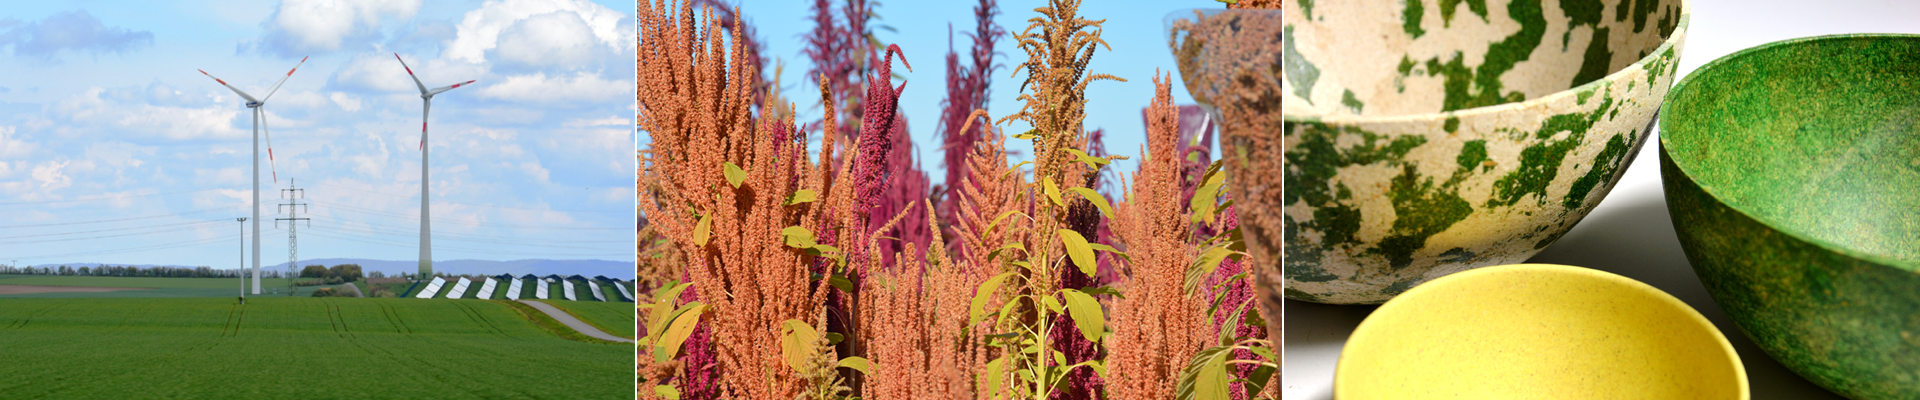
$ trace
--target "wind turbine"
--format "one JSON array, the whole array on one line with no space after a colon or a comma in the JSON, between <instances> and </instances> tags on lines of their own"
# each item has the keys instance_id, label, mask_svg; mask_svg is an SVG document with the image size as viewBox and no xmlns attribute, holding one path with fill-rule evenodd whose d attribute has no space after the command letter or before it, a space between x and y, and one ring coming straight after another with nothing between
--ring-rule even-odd
<instances>
[{"instance_id":1,"label":"wind turbine","mask_svg":"<svg viewBox=\"0 0 1920 400\"><path fill-rule=\"evenodd\" d=\"M212 76L203 70L198 70L234 92L246 101L245 107L251 109L254 127L253 186L253 258L253 277L252 294L259 295L261 290L260 279L260 234L258 164L259 149L261 134L266 131L263 105L280 87L308 58L304 57L299 63L269 89L265 97L257 99L217 78ZM270 168L275 182L277 182L277 168L274 168L270 137L268 132L267 137Z\"/></svg>"},{"instance_id":2,"label":"wind turbine","mask_svg":"<svg viewBox=\"0 0 1920 400\"><path fill-rule=\"evenodd\" d=\"M446 91L473 83L473 80L433 89L428 89L418 78L404 62L396 52L395 57L402 64L420 91L423 102L423 111L422 134L420 142L420 151L422 151L421 215L419 269L419 275L423 280L432 275L432 264L430 238L430 223L428 181L428 151L425 145L428 137L427 118L433 96Z\"/></svg>"}]
</instances>

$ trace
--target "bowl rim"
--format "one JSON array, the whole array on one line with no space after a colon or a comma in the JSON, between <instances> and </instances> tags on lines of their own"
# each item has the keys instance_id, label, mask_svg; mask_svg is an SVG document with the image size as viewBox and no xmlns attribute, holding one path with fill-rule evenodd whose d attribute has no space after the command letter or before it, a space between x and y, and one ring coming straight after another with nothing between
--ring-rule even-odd
<instances>
[{"instance_id":1,"label":"bowl rim","mask_svg":"<svg viewBox=\"0 0 1920 400\"><path fill-rule=\"evenodd\" d=\"M1375 316L1391 309L1414 307L1409 301L1402 299L1417 298L1425 292L1438 290L1451 282L1472 279L1481 275L1510 272L1541 274L1557 274L1620 283L1631 290L1641 291L1650 295L1659 303L1682 310L1686 320L1703 327L1711 334L1721 350L1731 362L1738 387L1738 399L1750 399L1750 384L1743 361L1723 332L1696 309L1663 290L1640 281L1606 271L1582 267L1556 264L1522 263L1477 268L1446 275L1416 286L1390 300L1373 311L1353 330L1342 347L1340 357L1336 364L1333 385L1334 396L1338 398L1349 360L1350 348L1364 337L1373 335L1374 331L1368 328L1380 324Z\"/></svg>"},{"instance_id":2,"label":"bowl rim","mask_svg":"<svg viewBox=\"0 0 1920 400\"><path fill-rule=\"evenodd\" d=\"M1393 115L1373 116L1290 114L1284 104L1281 108L1282 123L1313 123L1346 125L1402 123L1450 118L1463 118L1504 113L1534 108L1572 96L1607 82L1617 81L1624 77L1625 72L1636 66L1643 66L1680 44L1688 33L1692 9L1692 0L1680 0L1680 17L1673 32L1644 57L1627 66L1609 73L1601 78L1542 97L1515 102L1450 111ZM1679 53L1675 53L1674 63L1677 75ZM1660 97L1664 100L1665 92Z\"/></svg>"},{"instance_id":3,"label":"bowl rim","mask_svg":"<svg viewBox=\"0 0 1920 400\"><path fill-rule=\"evenodd\" d=\"M1781 223L1770 218L1764 218L1749 211L1747 207L1730 202L1705 185L1700 184L1688 167L1692 160L1674 157L1669 152L1669 145L1663 121L1661 120L1658 135L1661 156L1671 161L1687 179L1695 181L1695 185L1716 203L1789 238L1812 244L1828 251L1869 263L1920 273L1920 261L1910 261L1889 256L1865 252L1847 247L1807 234L1796 226ZM1782 40L1742 49L1715 59L1695 69L1674 83L1668 92L1668 98L1672 98L1697 79L1702 79L1703 74L1739 59L1780 48L1822 42L1843 40L1876 39L1920 40L1920 34L1890 33L1852 33L1811 36ZM1671 118L1672 101L1662 101L1660 115Z\"/></svg>"}]
</instances>

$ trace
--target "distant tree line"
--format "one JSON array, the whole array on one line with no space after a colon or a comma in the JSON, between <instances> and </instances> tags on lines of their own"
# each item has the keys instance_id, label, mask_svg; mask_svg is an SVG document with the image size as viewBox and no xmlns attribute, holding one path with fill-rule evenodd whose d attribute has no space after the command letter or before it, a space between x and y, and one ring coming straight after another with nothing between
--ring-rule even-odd
<instances>
[{"instance_id":1,"label":"distant tree line","mask_svg":"<svg viewBox=\"0 0 1920 400\"><path fill-rule=\"evenodd\" d=\"M303 268L300 275L301 278L319 278L331 284L356 281L363 279L362 267L356 264L341 264L330 268L320 265L309 265Z\"/></svg>"},{"instance_id":2,"label":"distant tree line","mask_svg":"<svg viewBox=\"0 0 1920 400\"><path fill-rule=\"evenodd\" d=\"M236 278L244 274L243 270L215 269L206 266L192 267L168 267L160 266L150 267L105 265L73 267L64 265L53 267L17 267L0 265L0 274L75 276L155 277L210 278ZM283 276L279 271L263 270L261 275L265 278L278 278Z\"/></svg>"}]
</instances>

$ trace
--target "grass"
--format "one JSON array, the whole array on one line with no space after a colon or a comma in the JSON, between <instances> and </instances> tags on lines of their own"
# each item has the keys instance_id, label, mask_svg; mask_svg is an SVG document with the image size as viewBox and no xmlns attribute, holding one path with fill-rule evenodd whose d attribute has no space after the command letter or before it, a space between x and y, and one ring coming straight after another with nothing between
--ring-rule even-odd
<instances>
[{"instance_id":1,"label":"grass","mask_svg":"<svg viewBox=\"0 0 1920 400\"><path fill-rule=\"evenodd\" d=\"M251 299L242 307L229 298L124 300L120 299L0 299L0 346L9 362L0 363L0 392L11 398L139 399L144 398L359 398L369 386L380 388L381 398L626 398L632 394L632 345L612 345L560 338L504 301L276 297Z\"/></svg>"},{"instance_id":2,"label":"grass","mask_svg":"<svg viewBox=\"0 0 1920 400\"><path fill-rule=\"evenodd\" d=\"M45 293L0 295L0 298L144 298L215 297L233 297L239 295L243 283L237 278L120 277L94 276L4 275L0 275L0 284L17 285L136 288L150 288L146 290L82 293ZM262 293L260 297L287 296L287 278L266 278L261 280ZM293 296L306 296L319 287L296 287ZM245 286L251 288L250 279ZM249 297L254 297L249 290Z\"/></svg>"},{"instance_id":3,"label":"grass","mask_svg":"<svg viewBox=\"0 0 1920 400\"><path fill-rule=\"evenodd\" d=\"M612 302L549 300L545 303L556 307L604 332L617 336L633 339L635 333L636 311L633 303L619 302Z\"/></svg>"},{"instance_id":4,"label":"grass","mask_svg":"<svg viewBox=\"0 0 1920 400\"><path fill-rule=\"evenodd\" d=\"M623 344L616 342L612 342L590 337L571 328L535 308L519 302L509 301L503 302L542 329L557 336L570 340L594 343L609 344Z\"/></svg>"}]
</instances>

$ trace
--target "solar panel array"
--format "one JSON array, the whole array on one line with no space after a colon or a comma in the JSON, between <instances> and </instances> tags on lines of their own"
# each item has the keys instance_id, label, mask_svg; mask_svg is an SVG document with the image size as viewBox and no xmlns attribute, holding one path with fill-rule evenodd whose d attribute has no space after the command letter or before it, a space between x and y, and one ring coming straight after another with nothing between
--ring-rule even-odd
<instances>
[{"instance_id":1,"label":"solar panel array","mask_svg":"<svg viewBox=\"0 0 1920 400\"><path fill-rule=\"evenodd\" d=\"M496 281L490 278L483 278L483 283L479 291L476 295L476 298L483 300L489 300L495 290L496 285Z\"/></svg>"},{"instance_id":2,"label":"solar panel array","mask_svg":"<svg viewBox=\"0 0 1920 400\"><path fill-rule=\"evenodd\" d=\"M506 294L507 299L515 301L519 300L523 284L523 279L511 279L509 287Z\"/></svg>"},{"instance_id":3,"label":"solar panel array","mask_svg":"<svg viewBox=\"0 0 1920 400\"><path fill-rule=\"evenodd\" d=\"M536 292L536 299L547 299L549 298L548 294L549 290L548 289L549 285L545 282L540 280L536 280L535 286Z\"/></svg>"},{"instance_id":4,"label":"solar panel array","mask_svg":"<svg viewBox=\"0 0 1920 400\"><path fill-rule=\"evenodd\" d=\"M421 299L431 298L435 295L446 281L439 277L435 277L426 287L422 289L416 297Z\"/></svg>"},{"instance_id":5,"label":"solar panel array","mask_svg":"<svg viewBox=\"0 0 1920 400\"><path fill-rule=\"evenodd\" d=\"M575 294L574 286L570 280L561 280L562 287L564 292L564 298L571 301L577 301Z\"/></svg>"},{"instance_id":6,"label":"solar panel array","mask_svg":"<svg viewBox=\"0 0 1920 400\"><path fill-rule=\"evenodd\" d=\"M599 286L593 281L589 280L587 283L590 289L590 293L595 300L604 302L606 301L600 290Z\"/></svg>"},{"instance_id":7,"label":"solar panel array","mask_svg":"<svg viewBox=\"0 0 1920 400\"><path fill-rule=\"evenodd\" d=\"M635 300L633 296L629 290L620 282L612 282L613 286L617 289L621 296L623 301L634 302Z\"/></svg>"},{"instance_id":8,"label":"solar panel array","mask_svg":"<svg viewBox=\"0 0 1920 400\"><path fill-rule=\"evenodd\" d=\"M453 299L459 299L463 297L469 286L471 281L464 278L456 278L456 282L452 289L447 293L446 298Z\"/></svg>"}]
</instances>

